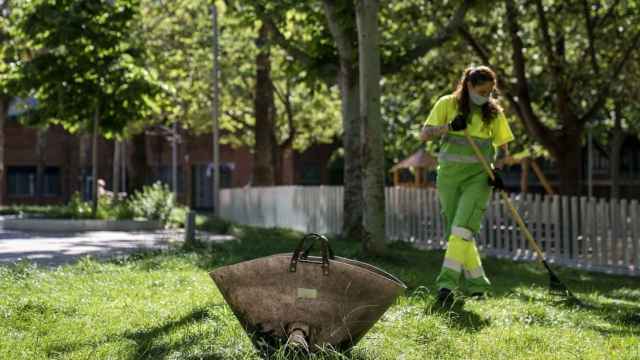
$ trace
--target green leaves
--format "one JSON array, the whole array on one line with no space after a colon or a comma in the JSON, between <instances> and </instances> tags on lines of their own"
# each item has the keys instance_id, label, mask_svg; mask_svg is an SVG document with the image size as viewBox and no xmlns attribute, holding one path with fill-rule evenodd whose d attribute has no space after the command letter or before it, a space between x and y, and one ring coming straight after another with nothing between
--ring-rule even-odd
<instances>
[{"instance_id":1,"label":"green leaves","mask_svg":"<svg viewBox=\"0 0 640 360\"><path fill-rule=\"evenodd\" d=\"M97 106L101 117L100 128L105 135L112 136L123 133L128 124L149 115L153 110L151 98L159 91L155 79L143 66L144 52L132 37L132 25L138 14L138 0L118 0L112 5L104 1L72 0L51 1L39 0L19 3L19 10L12 15L15 22L14 33L16 37L13 51L17 65L16 80L13 84L18 95L37 97L39 104L32 119L40 123L53 122L61 124L70 131L81 131L86 128Z\"/></svg>"}]
</instances>

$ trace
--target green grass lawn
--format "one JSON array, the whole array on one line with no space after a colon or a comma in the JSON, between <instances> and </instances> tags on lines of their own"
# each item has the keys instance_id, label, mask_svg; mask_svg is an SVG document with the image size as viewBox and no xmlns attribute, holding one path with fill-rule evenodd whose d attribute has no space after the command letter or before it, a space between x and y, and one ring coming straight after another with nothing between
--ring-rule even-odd
<instances>
[{"instance_id":1,"label":"green grass lawn","mask_svg":"<svg viewBox=\"0 0 640 360\"><path fill-rule=\"evenodd\" d=\"M250 342L206 272L222 265L293 249L301 234L289 231L246 228L235 228L239 241L204 249L170 251L140 254L124 259L102 262L86 258L73 265L52 269L38 268L26 263L0 268L0 359L42 359L46 358L103 359L258 359ZM363 339L349 355L327 352L317 358L392 359L640 359L640 280L568 270L559 271L559 275L588 307L570 306L547 293L548 275L536 264L526 264L485 258L485 268L495 287L495 297L484 301L467 300L465 306L450 312L438 311L432 307L435 295L434 282L443 254L437 251L418 251L400 243L393 244L387 258L366 258L359 256L358 243L335 239L332 246L338 255L360 259L379 266L401 278L410 288Z\"/></svg>"}]
</instances>

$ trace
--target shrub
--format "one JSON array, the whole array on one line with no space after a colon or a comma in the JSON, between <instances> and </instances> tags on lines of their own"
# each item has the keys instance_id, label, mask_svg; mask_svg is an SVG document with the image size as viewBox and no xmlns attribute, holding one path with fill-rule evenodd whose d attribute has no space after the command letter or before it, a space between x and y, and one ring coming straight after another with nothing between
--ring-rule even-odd
<instances>
[{"instance_id":1,"label":"shrub","mask_svg":"<svg viewBox=\"0 0 640 360\"><path fill-rule=\"evenodd\" d=\"M104 220L120 220L131 219L158 220L164 225L175 227L183 226L185 209L176 205L175 197L167 185L157 182L152 185L143 187L142 191L137 192L127 200L115 200L110 192L99 195L97 212L95 219ZM13 215L35 217L78 219L92 219L92 203L83 200L79 192L75 192L65 206L37 206L15 205L0 208L0 215Z\"/></svg>"},{"instance_id":2,"label":"shrub","mask_svg":"<svg viewBox=\"0 0 640 360\"><path fill-rule=\"evenodd\" d=\"M92 212L92 208L91 203L83 201L81 197L79 192L75 192L71 197L67 206L70 217L76 219L87 219L91 218Z\"/></svg>"},{"instance_id":3,"label":"shrub","mask_svg":"<svg viewBox=\"0 0 640 360\"><path fill-rule=\"evenodd\" d=\"M98 208L96 216L97 219L108 220L119 220L132 219L134 218L134 214L128 203L124 201L118 201L109 193L100 195L98 203Z\"/></svg>"},{"instance_id":4,"label":"shrub","mask_svg":"<svg viewBox=\"0 0 640 360\"><path fill-rule=\"evenodd\" d=\"M99 196L97 212L95 219L104 220L115 220L132 219L134 215L127 202L123 201L115 201L107 194L103 194ZM66 207L66 212L70 218L79 219L88 219L92 218L92 203L83 200L78 192L75 191Z\"/></svg>"},{"instance_id":5,"label":"shrub","mask_svg":"<svg viewBox=\"0 0 640 360\"><path fill-rule=\"evenodd\" d=\"M142 190L135 193L127 202L129 208L136 218L142 218L150 220L158 220L164 224L168 221L172 210L176 205L175 197L167 185L160 182L157 182L150 186L144 186Z\"/></svg>"},{"instance_id":6,"label":"shrub","mask_svg":"<svg viewBox=\"0 0 640 360\"><path fill-rule=\"evenodd\" d=\"M181 206L176 206L171 212L168 219L166 226L168 228L176 229L185 227L185 223L186 215L188 211L187 207Z\"/></svg>"}]
</instances>

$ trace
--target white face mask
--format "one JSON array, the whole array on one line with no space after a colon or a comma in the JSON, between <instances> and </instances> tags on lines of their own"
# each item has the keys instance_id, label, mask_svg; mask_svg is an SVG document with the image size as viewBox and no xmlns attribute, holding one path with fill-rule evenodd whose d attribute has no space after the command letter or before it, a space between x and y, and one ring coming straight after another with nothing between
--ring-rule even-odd
<instances>
[{"instance_id":1,"label":"white face mask","mask_svg":"<svg viewBox=\"0 0 640 360\"><path fill-rule=\"evenodd\" d=\"M469 94L471 101L475 104L479 106L481 106L488 102L489 101L489 97L487 95L487 97L476 94L473 90L469 90Z\"/></svg>"}]
</instances>

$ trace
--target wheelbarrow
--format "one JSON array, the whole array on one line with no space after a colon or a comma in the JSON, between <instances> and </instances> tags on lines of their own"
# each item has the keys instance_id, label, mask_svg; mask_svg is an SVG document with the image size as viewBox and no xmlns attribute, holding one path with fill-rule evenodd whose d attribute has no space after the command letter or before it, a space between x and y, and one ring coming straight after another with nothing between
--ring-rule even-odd
<instances>
[{"instance_id":1,"label":"wheelbarrow","mask_svg":"<svg viewBox=\"0 0 640 360\"><path fill-rule=\"evenodd\" d=\"M318 234L307 234L300 242L294 252L273 255L222 267L212 271L210 275L256 348L263 353L271 353L283 345L303 349L306 353L329 347L341 352L347 351L357 343L406 289L405 284L394 276L372 265L363 262L335 256L326 237ZM315 241L320 241L321 256L309 256ZM310 243L305 250L305 244L309 239Z\"/></svg>"}]
</instances>

